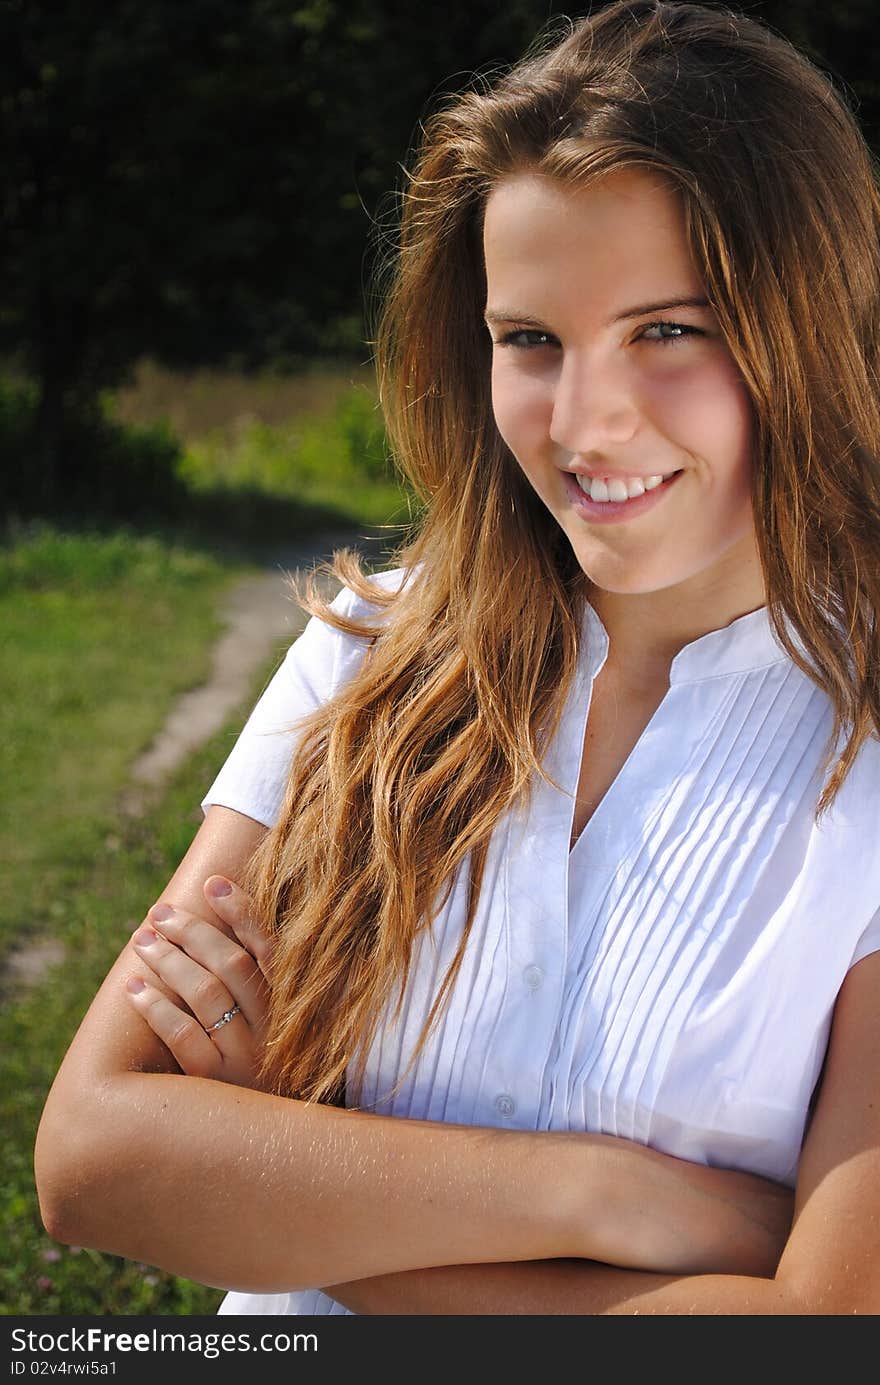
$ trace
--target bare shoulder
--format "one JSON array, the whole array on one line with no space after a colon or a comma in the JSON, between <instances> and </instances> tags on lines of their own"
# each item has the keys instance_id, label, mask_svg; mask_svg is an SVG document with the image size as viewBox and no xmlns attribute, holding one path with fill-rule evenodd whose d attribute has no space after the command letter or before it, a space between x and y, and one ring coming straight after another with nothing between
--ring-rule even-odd
<instances>
[{"instance_id":1,"label":"bare shoulder","mask_svg":"<svg viewBox=\"0 0 880 1385\"><path fill-rule=\"evenodd\" d=\"M836 1002L822 1082L800 1162L793 1229L779 1266L778 1277L785 1280L805 1305L805 1312L823 1314L880 1314L880 952L872 952L850 969Z\"/></svg>"}]
</instances>

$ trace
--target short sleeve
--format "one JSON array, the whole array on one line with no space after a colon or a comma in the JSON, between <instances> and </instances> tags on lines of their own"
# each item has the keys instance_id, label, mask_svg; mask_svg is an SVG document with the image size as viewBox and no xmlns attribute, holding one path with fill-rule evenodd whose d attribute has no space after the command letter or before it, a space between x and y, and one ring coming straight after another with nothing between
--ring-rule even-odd
<instances>
[{"instance_id":1,"label":"short sleeve","mask_svg":"<svg viewBox=\"0 0 880 1385\"><path fill-rule=\"evenodd\" d=\"M880 950L880 910L872 918L869 924L860 937L855 949L850 965L853 966L864 957L875 951Z\"/></svg>"},{"instance_id":2,"label":"short sleeve","mask_svg":"<svg viewBox=\"0 0 880 1385\"><path fill-rule=\"evenodd\" d=\"M204 813L211 804L229 807L271 828L279 815L301 720L324 703L360 667L366 648L364 639L343 633L314 616L291 647L254 708L229 755L200 804ZM344 587L331 604L333 611L360 616L377 610ZM384 586L400 574L398 570L373 577Z\"/></svg>"}]
</instances>

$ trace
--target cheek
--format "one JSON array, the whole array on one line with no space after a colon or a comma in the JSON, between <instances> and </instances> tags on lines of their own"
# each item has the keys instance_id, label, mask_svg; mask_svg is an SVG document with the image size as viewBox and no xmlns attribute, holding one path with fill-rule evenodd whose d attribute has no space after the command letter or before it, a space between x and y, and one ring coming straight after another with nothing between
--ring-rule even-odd
<instances>
[{"instance_id":1,"label":"cheek","mask_svg":"<svg viewBox=\"0 0 880 1385\"><path fill-rule=\"evenodd\" d=\"M497 428L508 447L521 462L527 463L529 456L536 448L546 445L552 413L552 394L540 381L506 368L502 362L493 364L492 377L492 405Z\"/></svg>"},{"instance_id":2,"label":"cheek","mask_svg":"<svg viewBox=\"0 0 880 1385\"><path fill-rule=\"evenodd\" d=\"M654 417L665 432L709 465L710 470L723 475L734 484L749 483L753 430L751 405L746 388L732 361L726 361L682 374L673 379L655 382L651 392Z\"/></svg>"},{"instance_id":3,"label":"cheek","mask_svg":"<svg viewBox=\"0 0 880 1385\"><path fill-rule=\"evenodd\" d=\"M717 456L726 480L731 502L751 513L752 498L753 446L754 433L752 413L746 390L734 385L718 401L717 422L706 420L706 427L715 429L717 436Z\"/></svg>"}]
</instances>

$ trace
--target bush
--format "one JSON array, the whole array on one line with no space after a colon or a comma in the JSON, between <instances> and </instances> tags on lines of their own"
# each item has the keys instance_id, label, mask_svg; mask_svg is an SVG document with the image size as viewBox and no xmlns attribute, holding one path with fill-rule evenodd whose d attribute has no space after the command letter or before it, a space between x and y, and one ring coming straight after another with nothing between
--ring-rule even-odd
<instances>
[{"instance_id":1,"label":"bush","mask_svg":"<svg viewBox=\"0 0 880 1385\"><path fill-rule=\"evenodd\" d=\"M12 521L0 537L0 595L10 591L62 591L69 593L104 591L126 582L144 587L173 582L178 592L202 583L212 574L212 565L203 554L163 542L157 535L141 535L126 527L110 532L62 530L42 519L25 522Z\"/></svg>"},{"instance_id":2,"label":"bush","mask_svg":"<svg viewBox=\"0 0 880 1385\"><path fill-rule=\"evenodd\" d=\"M0 378L0 446L5 464L0 470L0 515L28 517L40 514L66 520L83 516L142 519L171 517L187 494L177 475L182 448L165 423L124 428L110 418L102 404L66 419L55 482L47 494L47 478L38 457L37 422L38 392L34 383L14 384Z\"/></svg>"},{"instance_id":3,"label":"bush","mask_svg":"<svg viewBox=\"0 0 880 1385\"><path fill-rule=\"evenodd\" d=\"M37 391L32 385L16 386L0 379L0 446L8 464L0 470L0 520L25 522L38 517L66 526L131 524L136 527L170 528L207 545L271 545L320 528L409 523L414 501L406 483L396 475L387 444L382 415L373 391L353 383L328 406L302 407L281 423L267 423L255 412L239 412L232 422L213 427L183 444L166 418L148 424L122 423L114 415L115 400L110 392L67 422L58 482L54 495L47 495L36 430Z\"/></svg>"},{"instance_id":4,"label":"bush","mask_svg":"<svg viewBox=\"0 0 880 1385\"><path fill-rule=\"evenodd\" d=\"M347 447L349 459L353 467L358 468L374 481L387 482L392 479L393 469L386 438L382 415L377 403L363 390L353 390L340 404L337 417L339 429Z\"/></svg>"}]
</instances>

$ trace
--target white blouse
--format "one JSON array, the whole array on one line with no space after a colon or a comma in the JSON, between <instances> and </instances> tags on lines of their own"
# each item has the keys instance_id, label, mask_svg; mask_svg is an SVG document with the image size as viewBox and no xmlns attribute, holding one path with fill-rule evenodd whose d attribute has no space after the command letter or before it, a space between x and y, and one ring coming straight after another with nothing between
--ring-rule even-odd
<instances>
[{"instance_id":1,"label":"white blouse","mask_svg":"<svg viewBox=\"0 0 880 1385\"><path fill-rule=\"evenodd\" d=\"M874 841L880 803L880 741L868 739L820 828L814 822L822 750L834 724L830 701L777 644L765 606L687 644L672 661L669 690L571 850L574 801L592 685L608 654L608 634L592 607L587 605L578 671L544 765L561 790L537 778L530 807L511 810L495 830L471 935L449 1005L398 1095L386 1098L407 1061L459 939L467 903L464 868L430 934L421 934L401 1016L378 1029L360 1094L349 1083L348 1102L382 1114L465 1124L539 1130L578 1129L626 1137L688 1160L751 1171L793 1185L813 1090L821 1070L835 999L849 967L880 946L880 856ZM201 806L220 803L271 826L277 818L296 734L290 724L329 697L358 667L366 644L313 618L268 686ZM318 1290L285 1294L226 1294L221 1314L336 1314L350 1311ZM358 616L376 610L344 588L333 607ZM401 582L398 570L380 575L383 585Z\"/></svg>"}]
</instances>

